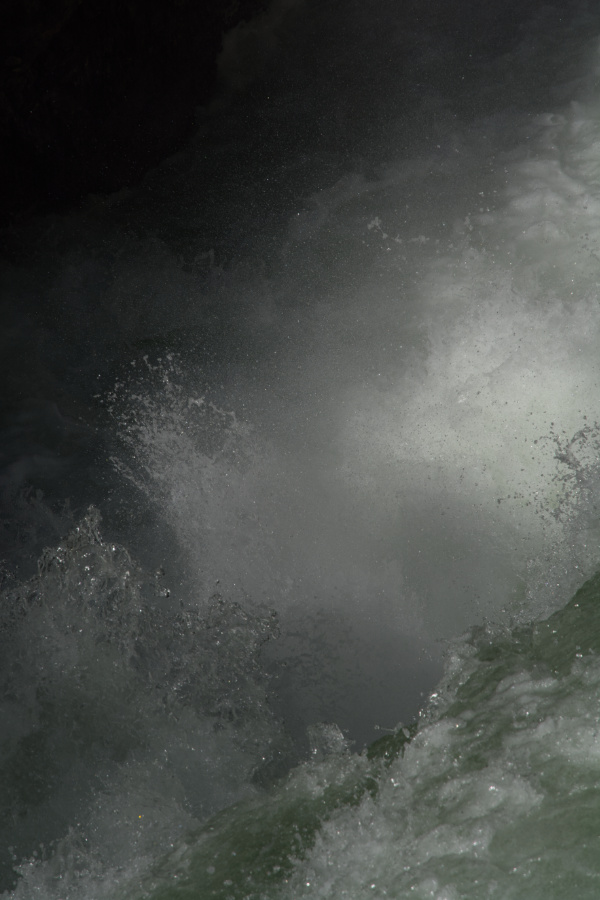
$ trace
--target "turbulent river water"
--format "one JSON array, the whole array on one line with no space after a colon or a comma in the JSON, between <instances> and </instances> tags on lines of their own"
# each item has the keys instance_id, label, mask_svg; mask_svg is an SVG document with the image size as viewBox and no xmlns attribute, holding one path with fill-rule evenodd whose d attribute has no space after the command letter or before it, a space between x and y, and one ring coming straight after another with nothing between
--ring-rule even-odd
<instances>
[{"instance_id":1,"label":"turbulent river water","mask_svg":"<svg viewBox=\"0 0 600 900\"><path fill-rule=\"evenodd\" d=\"M131 190L86 200L81 209L37 219L10 234L1 274L3 385L0 472L0 894L12 900L138 900L142 898L434 898L440 900L597 898L600 890L600 416L600 13L592 2L419 3L288 0L226 38L220 62L221 88L211 108L199 110L196 138Z\"/></svg>"}]
</instances>

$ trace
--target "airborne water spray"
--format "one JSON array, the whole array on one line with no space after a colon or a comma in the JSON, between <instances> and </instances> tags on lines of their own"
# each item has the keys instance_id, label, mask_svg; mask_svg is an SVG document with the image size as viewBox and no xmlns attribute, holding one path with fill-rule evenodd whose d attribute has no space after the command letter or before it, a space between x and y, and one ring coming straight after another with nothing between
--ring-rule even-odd
<instances>
[{"instance_id":1,"label":"airborne water spray","mask_svg":"<svg viewBox=\"0 0 600 900\"><path fill-rule=\"evenodd\" d=\"M374 726L413 716L436 673L435 650L421 630L415 610L394 608L401 574L397 565L381 563L376 579L358 545L366 527L357 510L348 505L343 513L344 486L337 483L334 469L317 470L302 448L292 457L233 413L217 407L199 373L170 354L153 365L147 358L106 398L122 445L113 459L118 472L141 493L162 524L157 537L148 532L144 543L153 545L153 553L167 556L167 576L188 608L197 609L214 590L250 609L262 604L276 608L280 625L279 638L264 648L261 658L273 676L271 702L283 717L299 748L307 747L306 727L322 720L335 720L360 747L375 736ZM403 683L402 697L387 694L385 684ZM381 638L379 622L387 621L387 639Z\"/></svg>"},{"instance_id":2,"label":"airborne water spray","mask_svg":"<svg viewBox=\"0 0 600 900\"><path fill-rule=\"evenodd\" d=\"M242 100L203 116L197 142L151 175L139 188L41 226L38 273L23 281L16 296L43 295L44 306L30 344L40 347L38 379L49 394L60 384L63 415L51 420L69 455L69 481L58 486L53 465L14 530L29 548L26 524L47 517L64 536L42 555L40 571L4 596L3 710L10 729L0 746L5 803L3 883L18 900L174 896L214 887L218 896L269 896L273 877L284 870L289 896L411 896L449 900L464 896L545 897L564 856L539 852L537 833L554 849L552 824L566 808L582 846L568 846L578 864L594 841L577 818L578 797L595 799L598 672L591 649L572 640L578 600L549 625L525 623L557 607L598 563L598 290L597 109L586 94L597 76L581 73L597 15L579 4L571 19L548 3L520 30L509 23L506 54L462 44L451 10L437 34L417 16L412 29L392 28L398 4L382 1L376 10L334 2L310 9L278 61ZM447 677L432 697L403 759L351 754L334 722L359 746L419 713L447 650ZM270 856L268 873L208 855L246 837L270 834L271 813L282 824L283 861ZM4 478L42 480L44 457L32 440ZM466 641L446 643L469 625L513 616L520 625L483 625ZM246 801L201 830L204 816L241 798ZM272 782L303 753L310 756L279 788ZM12 435L39 414L16 412ZM387 744L399 748L415 730L392 733ZM313 68L317 47L326 77ZM68 494L76 513L58 507ZM593 583L584 608L596 606Z\"/></svg>"}]
</instances>

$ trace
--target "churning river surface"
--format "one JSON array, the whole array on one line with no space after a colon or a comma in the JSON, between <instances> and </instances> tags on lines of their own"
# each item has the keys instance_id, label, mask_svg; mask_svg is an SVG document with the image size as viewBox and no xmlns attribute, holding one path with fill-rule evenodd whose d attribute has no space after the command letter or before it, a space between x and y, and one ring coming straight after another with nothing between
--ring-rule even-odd
<instances>
[{"instance_id":1,"label":"churning river surface","mask_svg":"<svg viewBox=\"0 0 600 900\"><path fill-rule=\"evenodd\" d=\"M220 59L221 87L212 107L199 110L196 136L134 189L87 199L79 211L36 219L11 236L1 273L0 640L0 893L12 900L262 900L400 898L447 900L596 900L600 895L600 451L600 12L594 2L400 3L395 0L279 0L264 17L229 34Z\"/></svg>"}]
</instances>

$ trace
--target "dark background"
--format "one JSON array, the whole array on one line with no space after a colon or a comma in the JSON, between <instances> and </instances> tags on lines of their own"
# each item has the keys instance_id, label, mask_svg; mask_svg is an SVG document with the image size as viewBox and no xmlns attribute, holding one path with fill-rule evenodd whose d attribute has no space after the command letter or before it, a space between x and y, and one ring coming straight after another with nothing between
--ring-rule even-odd
<instances>
[{"instance_id":1,"label":"dark background","mask_svg":"<svg viewBox=\"0 0 600 900\"><path fill-rule=\"evenodd\" d=\"M108 193L136 183L146 171L182 146L193 130L196 108L210 100L217 82L217 59L225 33L269 8L267 0L37 0L5 0L0 6L0 170L3 174L0 208L0 227L28 218L33 213L63 210L89 192ZM531 14L539 2L491 4L402 0L393 11L410 41L411 30L427 24L442 42L448 37L465 48L465 66L472 65L482 52L510 43L519 30L519 21ZM366 69L367 59L355 59L357 70Z\"/></svg>"},{"instance_id":2,"label":"dark background","mask_svg":"<svg viewBox=\"0 0 600 900\"><path fill-rule=\"evenodd\" d=\"M35 212L60 209L89 192L110 192L134 183L149 168L177 149L190 133L196 107L210 98L217 76L216 60L225 32L265 9L268 0L49 0L5 0L0 6L0 170L3 174L0 224L4 225Z\"/></svg>"}]
</instances>

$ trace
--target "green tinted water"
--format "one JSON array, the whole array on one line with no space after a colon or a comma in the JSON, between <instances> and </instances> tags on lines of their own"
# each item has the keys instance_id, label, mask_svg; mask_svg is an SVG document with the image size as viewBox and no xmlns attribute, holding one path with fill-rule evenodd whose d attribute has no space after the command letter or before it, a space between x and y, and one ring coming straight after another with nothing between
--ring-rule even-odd
<instances>
[{"instance_id":1,"label":"green tinted water","mask_svg":"<svg viewBox=\"0 0 600 900\"><path fill-rule=\"evenodd\" d=\"M445 684L416 728L382 738L360 757L343 752L301 767L264 798L243 803L224 812L164 859L141 889L132 888L126 897L231 899L311 896L332 898L395 897L433 897L443 900L491 898L596 898L600 887L600 574L587 581L566 607L538 624L497 631L479 627L456 649Z\"/></svg>"}]
</instances>

